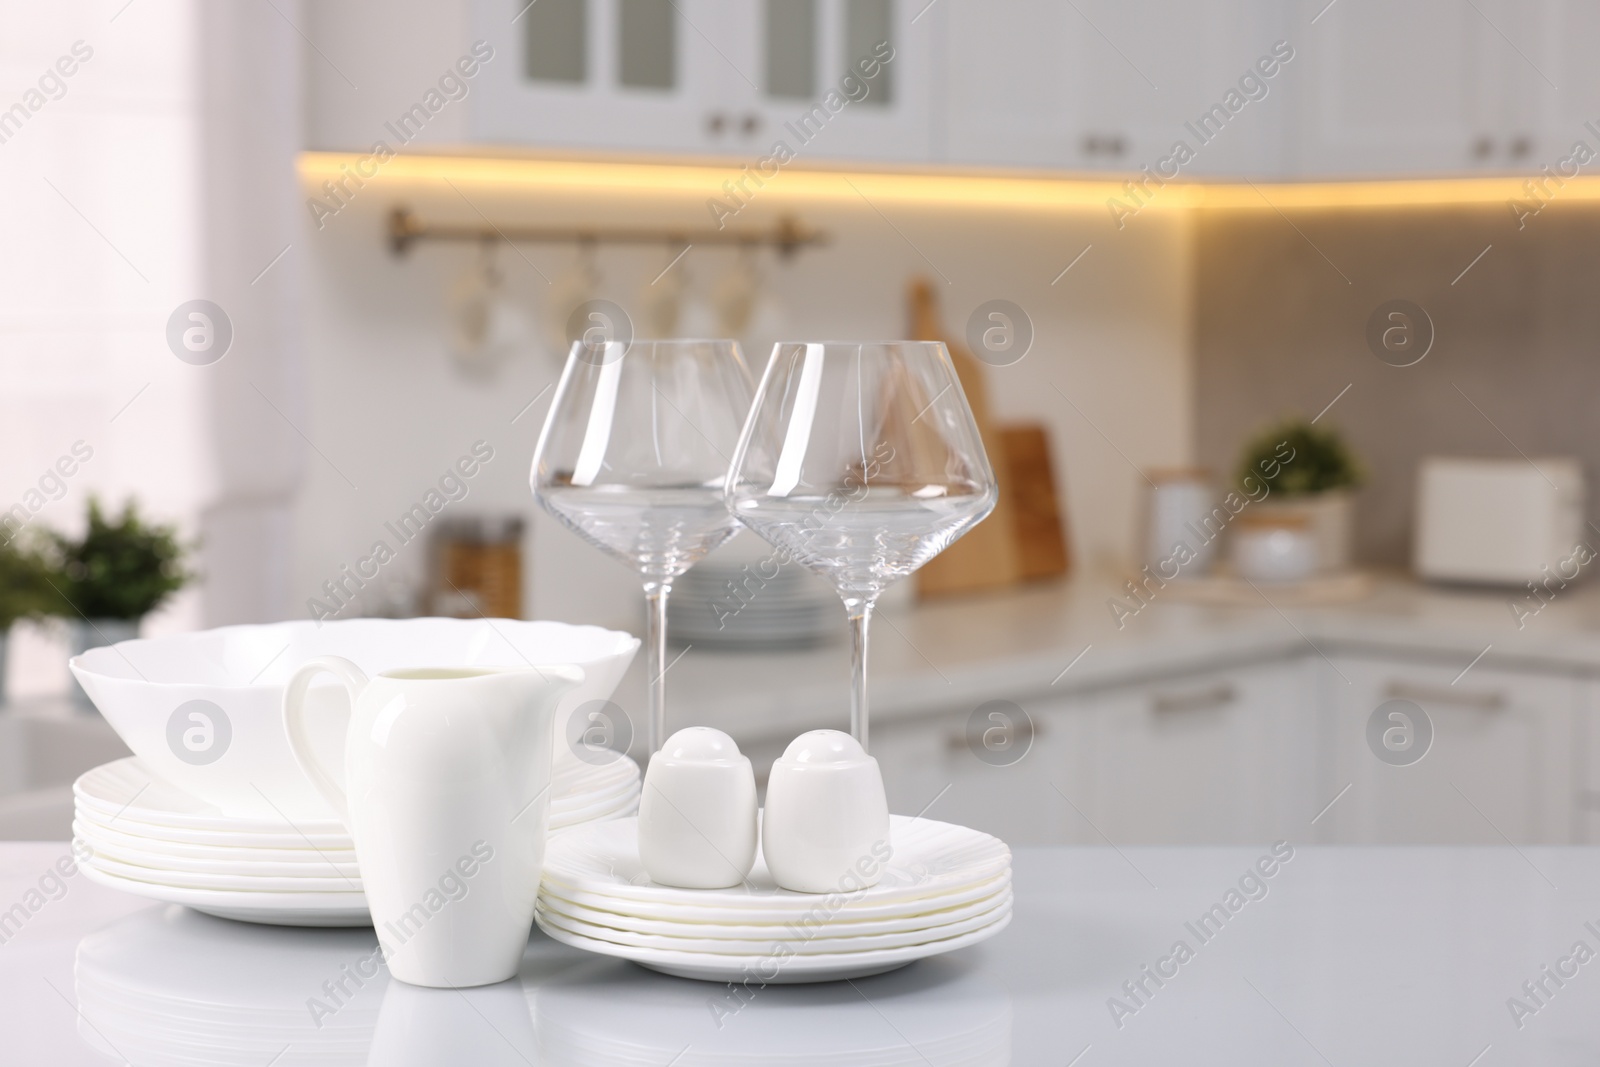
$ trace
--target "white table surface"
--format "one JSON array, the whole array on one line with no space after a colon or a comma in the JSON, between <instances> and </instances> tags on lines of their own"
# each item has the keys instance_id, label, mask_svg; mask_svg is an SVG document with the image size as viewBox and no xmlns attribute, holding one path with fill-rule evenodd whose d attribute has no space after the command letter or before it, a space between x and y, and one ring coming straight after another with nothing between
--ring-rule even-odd
<instances>
[{"instance_id":1,"label":"white table surface","mask_svg":"<svg viewBox=\"0 0 1600 1067\"><path fill-rule=\"evenodd\" d=\"M295 1064L754 1063L788 1053L787 1063L1004 1063L1091 1067L1108 1064L1558 1065L1600 1062L1600 955L1584 964L1517 1027L1506 1001L1582 942L1600 952L1600 848L1301 848L1204 944L1189 927L1268 850L1255 848L1043 848L1016 852L1016 920L993 942L852 984L757 989L736 1013L727 987L669 978L532 937L518 981L467 992L416 990L377 974L317 1028L307 1004L319 985L372 951L371 931L289 931L213 920L125 895L73 876L0 947L0 1062L8 1064ZM21 900L66 848L53 843L2 843L0 847L0 910ZM1194 954L1118 1028L1107 1002L1182 939ZM606 1058L618 1042L636 1046L636 1059Z\"/></svg>"}]
</instances>

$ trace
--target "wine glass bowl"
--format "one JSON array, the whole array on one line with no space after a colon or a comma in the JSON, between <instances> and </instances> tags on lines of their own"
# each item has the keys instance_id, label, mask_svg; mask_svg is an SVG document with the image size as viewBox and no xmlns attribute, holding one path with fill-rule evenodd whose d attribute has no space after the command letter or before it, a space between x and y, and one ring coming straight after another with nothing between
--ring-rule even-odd
<instances>
[{"instance_id":1,"label":"wine glass bowl","mask_svg":"<svg viewBox=\"0 0 1600 1067\"><path fill-rule=\"evenodd\" d=\"M851 730L866 744L866 626L874 602L887 586L915 571L992 511L999 493L979 433L947 350L938 342L871 342L779 343L773 350L731 464L725 491L729 512L791 558L827 578L842 597L851 623L856 663Z\"/></svg>"},{"instance_id":2,"label":"wine glass bowl","mask_svg":"<svg viewBox=\"0 0 1600 1067\"><path fill-rule=\"evenodd\" d=\"M739 531L724 502L724 480L753 391L753 381L736 343L722 340L579 341L573 343L536 449L530 481L538 503L570 530L641 575L647 602L647 663L650 700L649 750L652 754L664 738L664 691L665 602L673 579Z\"/></svg>"}]
</instances>

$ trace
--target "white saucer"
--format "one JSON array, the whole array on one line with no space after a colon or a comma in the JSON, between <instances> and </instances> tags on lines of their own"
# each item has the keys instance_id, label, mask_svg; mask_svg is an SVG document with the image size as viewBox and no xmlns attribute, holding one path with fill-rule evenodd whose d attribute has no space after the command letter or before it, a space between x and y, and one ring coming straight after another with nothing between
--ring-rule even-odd
<instances>
[{"instance_id":1,"label":"white saucer","mask_svg":"<svg viewBox=\"0 0 1600 1067\"><path fill-rule=\"evenodd\" d=\"M770 957L781 949L801 956L852 953L910 947L947 939L982 929L1010 916L1011 896L1009 891L983 912L957 921L931 920L922 927L902 931L871 934L839 934L826 922L812 928L815 936L809 938L776 932L761 940L738 940L706 936L677 935L671 936L635 932L572 918L541 903L536 913L542 926L620 945L747 959Z\"/></svg>"},{"instance_id":2,"label":"white saucer","mask_svg":"<svg viewBox=\"0 0 1600 1067\"><path fill-rule=\"evenodd\" d=\"M97 868L91 864L81 865L84 875L93 882L159 901L181 904L210 915L252 923L289 926L343 927L370 926L371 920L364 894L357 892L294 892L272 893L198 889L159 885L119 877Z\"/></svg>"},{"instance_id":3,"label":"white saucer","mask_svg":"<svg viewBox=\"0 0 1600 1067\"><path fill-rule=\"evenodd\" d=\"M784 959L722 956L620 945L583 936L549 926L536 914L540 929L556 941L602 955L627 959L653 970L675 976L713 982L742 982L748 978L766 984L793 984L861 978L894 970L918 960L977 944L997 934L1010 923L1010 911L1004 917L987 926L953 938L908 947L861 952L790 956Z\"/></svg>"},{"instance_id":4,"label":"white saucer","mask_svg":"<svg viewBox=\"0 0 1600 1067\"><path fill-rule=\"evenodd\" d=\"M773 939L791 936L794 922L740 923L741 915L722 909L701 909L731 916L727 920L708 916L698 919L658 919L644 916L639 908L626 914L584 906L547 892L541 894L538 905L560 917L622 931L682 938L702 938L770 944ZM1008 876L989 884L993 891L976 900L944 908L875 919L851 919L835 917L807 925L818 936L837 937L899 933L924 930L937 924L958 922L990 913L1010 900L1010 882ZM600 939L619 940L602 934L593 934Z\"/></svg>"},{"instance_id":5,"label":"white saucer","mask_svg":"<svg viewBox=\"0 0 1600 1067\"><path fill-rule=\"evenodd\" d=\"M792 918L805 915L826 898L822 895L795 893L779 889L760 855L744 885L717 890L688 890L656 885L650 880L639 860L636 817L580 826L552 838L546 850L544 880L554 893L593 906L592 896L643 904L779 911ZM857 909L943 896L991 879L1010 870L1010 850L997 838L969 828L925 819L891 816L890 844L893 851L876 886L844 894L838 917L855 917ZM634 913L631 904L618 903L610 909Z\"/></svg>"}]
</instances>

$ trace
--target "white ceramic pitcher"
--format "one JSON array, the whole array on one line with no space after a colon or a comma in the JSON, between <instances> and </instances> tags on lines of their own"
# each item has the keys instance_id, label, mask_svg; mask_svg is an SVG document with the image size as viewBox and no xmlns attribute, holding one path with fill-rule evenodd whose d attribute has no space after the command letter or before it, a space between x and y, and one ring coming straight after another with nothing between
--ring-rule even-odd
<instances>
[{"instance_id":1,"label":"white ceramic pitcher","mask_svg":"<svg viewBox=\"0 0 1600 1067\"><path fill-rule=\"evenodd\" d=\"M436 668L392 670L368 679L357 665L338 656L310 660L292 676L284 695L284 723L290 745L301 769L341 816L353 839L369 909L392 977L414 984L439 987L477 986L506 980L516 973L530 931L543 858L551 771L552 720L559 697L583 681L583 669L573 666L529 668ZM325 671L340 679L350 694L351 718L346 737L344 787L319 761L305 730L306 694L315 675Z\"/></svg>"}]
</instances>

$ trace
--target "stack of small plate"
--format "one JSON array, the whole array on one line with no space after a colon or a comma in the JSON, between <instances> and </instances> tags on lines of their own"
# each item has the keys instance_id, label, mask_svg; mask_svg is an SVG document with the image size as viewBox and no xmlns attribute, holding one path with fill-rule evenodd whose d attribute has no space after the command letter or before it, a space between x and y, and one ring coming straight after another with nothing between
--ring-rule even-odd
<instances>
[{"instance_id":1,"label":"stack of small plate","mask_svg":"<svg viewBox=\"0 0 1600 1067\"><path fill-rule=\"evenodd\" d=\"M633 814L637 811L641 787L641 773L638 765L630 758L604 750L594 763L584 761L566 749L558 747L553 770L548 828L553 832L588 822L617 818Z\"/></svg>"},{"instance_id":2,"label":"stack of small plate","mask_svg":"<svg viewBox=\"0 0 1600 1067\"><path fill-rule=\"evenodd\" d=\"M299 926L354 926L370 924L353 843L343 825L331 820L266 821L230 816L150 774L136 756L106 764L83 775L74 785L75 809L74 834L90 879L130 892L242 921ZM596 820L627 816L638 809L640 770L632 760L619 755L600 764L559 762L553 778L549 826L552 832Z\"/></svg>"},{"instance_id":3,"label":"stack of small plate","mask_svg":"<svg viewBox=\"0 0 1600 1067\"><path fill-rule=\"evenodd\" d=\"M557 941L598 953L625 958L668 974L715 981L738 981L750 976L766 984L825 981L876 974L988 939L1005 927L1011 916L1010 853L1002 841L962 826L896 816L891 819L891 856L877 885L860 891L845 883L837 894L813 895L779 890L760 857L744 885L722 890L684 890L652 884L638 857L636 817L589 824L554 837L548 848L536 915L540 928Z\"/></svg>"},{"instance_id":4,"label":"stack of small plate","mask_svg":"<svg viewBox=\"0 0 1600 1067\"><path fill-rule=\"evenodd\" d=\"M96 767L76 781L74 834L85 873L92 880L139 895L189 906L217 916L261 923L310 926L354 926L370 924L352 841L342 825L333 821L272 822L232 817L149 774L135 757Z\"/></svg>"}]
</instances>

